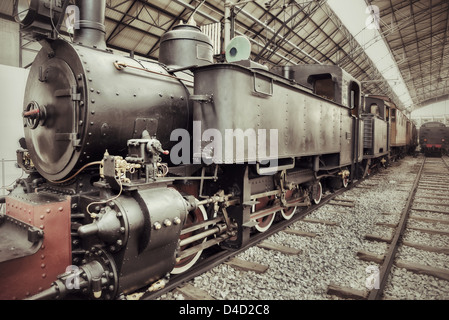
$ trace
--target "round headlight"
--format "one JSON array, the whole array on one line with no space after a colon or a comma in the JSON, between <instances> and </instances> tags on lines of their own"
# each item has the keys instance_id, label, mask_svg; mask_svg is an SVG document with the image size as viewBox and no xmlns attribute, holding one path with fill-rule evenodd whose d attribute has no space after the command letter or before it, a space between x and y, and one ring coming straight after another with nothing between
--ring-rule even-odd
<instances>
[{"instance_id":1,"label":"round headlight","mask_svg":"<svg viewBox=\"0 0 449 320\"><path fill-rule=\"evenodd\" d=\"M16 21L25 26L27 26L31 24L35 21L39 7L39 0L16 0L14 3L14 16Z\"/></svg>"},{"instance_id":2,"label":"round headlight","mask_svg":"<svg viewBox=\"0 0 449 320\"><path fill-rule=\"evenodd\" d=\"M31 0L18 0L17 3L17 8L16 19L20 22L24 20L28 14L30 7Z\"/></svg>"}]
</instances>

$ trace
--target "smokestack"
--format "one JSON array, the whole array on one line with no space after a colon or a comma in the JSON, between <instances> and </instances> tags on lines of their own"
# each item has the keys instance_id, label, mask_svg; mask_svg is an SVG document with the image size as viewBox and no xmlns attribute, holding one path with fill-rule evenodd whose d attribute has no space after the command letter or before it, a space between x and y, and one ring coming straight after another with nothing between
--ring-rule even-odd
<instances>
[{"instance_id":1,"label":"smokestack","mask_svg":"<svg viewBox=\"0 0 449 320\"><path fill-rule=\"evenodd\" d=\"M105 32L105 24L104 26L105 16L106 0L76 0L75 3L78 8L80 13L79 28L74 30L74 42L87 46L95 47L101 49L106 49Z\"/></svg>"}]
</instances>

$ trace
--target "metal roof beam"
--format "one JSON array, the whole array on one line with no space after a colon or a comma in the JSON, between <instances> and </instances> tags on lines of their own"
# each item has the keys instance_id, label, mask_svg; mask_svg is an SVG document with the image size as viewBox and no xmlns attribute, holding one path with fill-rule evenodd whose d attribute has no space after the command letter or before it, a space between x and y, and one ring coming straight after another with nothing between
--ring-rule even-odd
<instances>
[{"instance_id":1,"label":"metal roof beam","mask_svg":"<svg viewBox=\"0 0 449 320\"><path fill-rule=\"evenodd\" d=\"M239 10L239 14L240 13L254 22L255 22L273 34L276 34L276 31L262 21L252 15L246 11L236 6ZM290 41L290 40L286 39L281 35L276 35L281 39L285 41L285 42L299 51L314 61L319 64L323 63L311 56L306 52L295 44Z\"/></svg>"},{"instance_id":2,"label":"metal roof beam","mask_svg":"<svg viewBox=\"0 0 449 320\"><path fill-rule=\"evenodd\" d=\"M126 25L123 23L126 16L128 16L129 13L136 3L138 1L134 0L127 10L126 13L124 13L119 23L117 23L113 30L107 39L106 42L107 43L109 42L115 37L125 28L126 28ZM123 26L123 28L117 32L117 31L120 26ZM126 24L129 25L129 23ZM133 18L135 18L134 16ZM133 21L132 19L131 21Z\"/></svg>"}]
</instances>

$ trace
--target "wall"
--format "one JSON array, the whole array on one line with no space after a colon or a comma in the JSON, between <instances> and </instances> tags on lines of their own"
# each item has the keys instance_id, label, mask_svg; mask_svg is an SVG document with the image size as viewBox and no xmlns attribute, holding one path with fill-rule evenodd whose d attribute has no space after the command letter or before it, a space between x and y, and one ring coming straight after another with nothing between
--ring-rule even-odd
<instances>
[{"instance_id":1,"label":"wall","mask_svg":"<svg viewBox=\"0 0 449 320\"><path fill-rule=\"evenodd\" d=\"M418 109L413 111L411 114L412 121L413 119L419 128L423 123L433 121L438 121L444 123L449 127L449 100L444 101L429 105Z\"/></svg>"},{"instance_id":2,"label":"wall","mask_svg":"<svg viewBox=\"0 0 449 320\"><path fill-rule=\"evenodd\" d=\"M0 152L0 186L8 185L21 176L21 170L15 167L16 151L19 147L18 140L24 135L23 130L23 124L21 115L23 107L23 99L28 71L21 68L6 66L0 64ZM6 194L5 190L1 189L0 194ZM14 160L7 162L1 160Z\"/></svg>"},{"instance_id":3,"label":"wall","mask_svg":"<svg viewBox=\"0 0 449 320\"><path fill-rule=\"evenodd\" d=\"M0 64L11 66L19 67L20 59L20 43L19 24L15 22L8 21L0 18L0 41L1 45L0 54Z\"/></svg>"},{"instance_id":4,"label":"wall","mask_svg":"<svg viewBox=\"0 0 449 320\"><path fill-rule=\"evenodd\" d=\"M0 64L15 67L24 67L31 64L41 47L41 45L36 41L24 38L20 39L19 27L19 23L3 19L0 19Z\"/></svg>"}]
</instances>

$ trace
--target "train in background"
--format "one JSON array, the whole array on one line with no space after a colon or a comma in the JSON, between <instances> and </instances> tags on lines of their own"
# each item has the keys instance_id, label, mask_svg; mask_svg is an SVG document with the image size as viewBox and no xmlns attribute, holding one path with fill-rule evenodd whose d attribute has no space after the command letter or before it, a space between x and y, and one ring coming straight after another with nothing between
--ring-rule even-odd
<instances>
[{"instance_id":1,"label":"train in background","mask_svg":"<svg viewBox=\"0 0 449 320\"><path fill-rule=\"evenodd\" d=\"M440 122L428 122L421 125L419 129L419 141L420 151L427 156L441 156L449 153L449 128L444 124Z\"/></svg>"},{"instance_id":2,"label":"train in background","mask_svg":"<svg viewBox=\"0 0 449 320\"><path fill-rule=\"evenodd\" d=\"M415 142L408 142L408 121L389 99L374 97L368 102L362 95L360 82L337 66L303 65L277 67L271 70L237 54L241 41L231 42L227 50L227 63L214 63L211 42L196 26L181 24L162 36L158 61L141 60L116 54L106 46L104 20L106 0L76 0L75 4L80 11L80 25L71 41L59 39L58 32L68 1L16 1L16 16L24 32L29 33L43 45L29 72L22 114L25 137L17 154L18 163L28 176L19 179L8 195L0 199L6 211L0 215L0 299L60 299L72 297L95 299L118 299L146 285L153 291L165 284L171 275L188 271L208 248L215 246L230 250L244 247L254 233L267 231L276 219L290 220L298 208L320 202L324 191L346 187L355 179L370 173L374 167L385 166L393 159L402 157Z\"/></svg>"},{"instance_id":3,"label":"train in background","mask_svg":"<svg viewBox=\"0 0 449 320\"><path fill-rule=\"evenodd\" d=\"M365 95L362 116L364 124L363 147L364 145L364 160L368 169L380 166L386 166L389 162L398 160L406 155L414 155L418 142L416 125L398 108L389 97L379 95Z\"/></svg>"}]
</instances>

